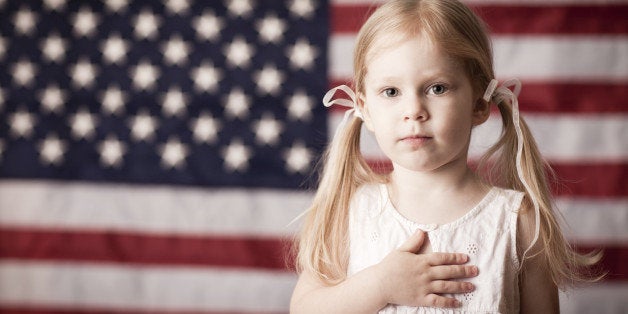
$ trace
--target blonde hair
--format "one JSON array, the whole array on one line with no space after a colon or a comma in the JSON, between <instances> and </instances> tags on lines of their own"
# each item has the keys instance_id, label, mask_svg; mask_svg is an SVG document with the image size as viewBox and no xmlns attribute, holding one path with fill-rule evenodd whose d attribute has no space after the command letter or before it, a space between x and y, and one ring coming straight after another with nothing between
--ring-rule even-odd
<instances>
[{"instance_id":1,"label":"blonde hair","mask_svg":"<svg viewBox=\"0 0 628 314\"><path fill-rule=\"evenodd\" d=\"M471 82L475 97L480 99L490 81L494 78L492 50L486 26L468 7L456 0L396 0L387 3L377 9L365 23L358 34L354 55L354 87L358 95L364 93L364 79L366 75L368 60L378 46L384 45L383 34L390 36L400 35L404 38L423 34L439 45L448 55L462 62ZM320 183L295 245L298 250L296 265L299 272L306 270L314 274L323 282L330 285L338 283L345 279L348 261L348 209L352 195L360 185L369 182L384 182L385 178L374 173L369 167L360 153L360 132L363 121L353 117L347 125L336 134L325 153ZM510 102L495 97L502 116L503 129L500 139L481 159L478 169L487 170L487 180L496 185L526 192L525 202L528 206L531 199L537 200L540 208L540 227L539 240L543 245L541 251L535 254L544 254L554 282L561 288L573 282L584 281L592 278L581 270L599 260L599 255L581 255L575 252L563 236L554 209L547 176L552 171L542 158L526 123L521 118L520 123L523 134L522 176L531 187L527 192L517 173L515 158L517 147L517 138L512 119L512 108ZM385 41L390 44L388 36Z\"/></svg>"}]
</instances>

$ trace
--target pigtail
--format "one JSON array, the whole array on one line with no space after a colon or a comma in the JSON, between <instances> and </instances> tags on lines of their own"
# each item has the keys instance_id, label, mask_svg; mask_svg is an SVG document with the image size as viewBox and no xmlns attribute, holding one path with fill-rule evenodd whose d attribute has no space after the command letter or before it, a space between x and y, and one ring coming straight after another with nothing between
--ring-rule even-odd
<instances>
[{"instance_id":1,"label":"pigtail","mask_svg":"<svg viewBox=\"0 0 628 314\"><path fill-rule=\"evenodd\" d=\"M550 182L556 182L555 174L550 166L543 158L525 120L519 116L519 125L523 146L520 163L522 172L518 173L516 158L518 142L517 132L513 119L514 114L512 104L506 98L496 95L493 99L500 111L503 127L500 139L484 154L480 160L478 168L486 174L492 183L512 189L526 192L523 210L533 210L533 202L537 203L539 210L539 230L537 242L543 245L535 245L534 241L528 248L522 248L524 251L521 266L522 268L526 259L543 254L549 267L552 278L555 284L562 288L578 282L589 282L599 280L601 276L595 276L588 268L599 261L602 256L598 251L583 255L576 252L563 235L559 222L560 214L554 210L555 206L550 187ZM538 250L528 250L533 247Z\"/></svg>"},{"instance_id":2,"label":"pigtail","mask_svg":"<svg viewBox=\"0 0 628 314\"><path fill-rule=\"evenodd\" d=\"M314 274L323 282L331 285L339 283L346 278L346 273L349 256L348 238L348 210L351 197L358 187L372 178L373 173L360 153L360 136L362 123L361 119L352 117L346 126L341 126L328 147L323 157L323 166L319 185L312 204L305 216L305 220L297 239L298 253L296 263L298 273L306 270Z\"/></svg>"}]
</instances>

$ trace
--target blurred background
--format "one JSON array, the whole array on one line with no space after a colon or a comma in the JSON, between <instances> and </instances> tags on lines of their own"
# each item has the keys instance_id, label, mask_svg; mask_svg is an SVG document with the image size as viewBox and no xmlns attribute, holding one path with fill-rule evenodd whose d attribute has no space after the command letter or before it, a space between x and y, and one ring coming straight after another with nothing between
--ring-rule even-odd
<instances>
[{"instance_id":1,"label":"blurred background","mask_svg":"<svg viewBox=\"0 0 628 314\"><path fill-rule=\"evenodd\" d=\"M219 1L177 0L152 1L0 0L0 313L286 313L296 277L285 254L300 223L289 223L309 206L316 180L315 166L322 149L342 117L343 110L322 108L321 97L328 88L351 81L352 51L358 27L379 3L363 0L223 0ZM544 154L562 180L554 188L570 241L580 249L604 248L602 267L609 274L602 282L561 293L563 313L628 313L628 0L466 1L487 23L493 35L497 78L519 77L524 84L519 104ZM499 135L499 117L495 115L474 131L471 162ZM372 138L363 136L364 154L373 165L387 164Z\"/></svg>"}]
</instances>

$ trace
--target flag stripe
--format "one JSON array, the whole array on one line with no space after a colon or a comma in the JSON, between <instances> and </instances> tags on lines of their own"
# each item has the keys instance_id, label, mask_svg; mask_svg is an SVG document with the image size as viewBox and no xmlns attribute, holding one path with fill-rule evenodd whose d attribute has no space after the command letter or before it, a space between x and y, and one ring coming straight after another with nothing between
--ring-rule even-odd
<instances>
[{"instance_id":1,"label":"flag stripe","mask_svg":"<svg viewBox=\"0 0 628 314\"><path fill-rule=\"evenodd\" d=\"M0 225L34 226L98 230L119 230L144 233L201 235L214 235L263 238L268 237L285 237L293 234L299 225L289 223L306 209L311 201L311 194L306 192L295 192L287 193L275 190L251 189L247 190L227 189L212 190L193 188L146 186L125 186L110 184L93 184L77 182L4 180L0 182Z\"/></svg>"},{"instance_id":2,"label":"flag stripe","mask_svg":"<svg viewBox=\"0 0 628 314\"><path fill-rule=\"evenodd\" d=\"M289 299L296 280L295 274L283 271L188 267L136 267L118 264L74 263L69 261L62 263L34 262L7 259L0 261L0 302L2 306L23 305L30 307L44 306L48 308L97 309L113 309L119 311L156 311L199 312L284 312L288 309Z\"/></svg>"},{"instance_id":3,"label":"flag stripe","mask_svg":"<svg viewBox=\"0 0 628 314\"><path fill-rule=\"evenodd\" d=\"M60 261L69 260L96 262L108 262L128 264L151 264L175 266L180 265L192 265L236 268L240 267L266 269L286 269L287 265L286 257L290 244L289 240L275 239L261 239L241 237L205 236L163 235L105 231L98 232L87 230L49 230L0 227L0 259L9 258L19 259Z\"/></svg>"},{"instance_id":4,"label":"flag stripe","mask_svg":"<svg viewBox=\"0 0 628 314\"><path fill-rule=\"evenodd\" d=\"M534 137L543 156L552 163L590 163L603 164L608 163L615 164L628 162L628 141L617 141L618 138L628 138L628 114L605 114L591 115L569 114L546 114L526 113L524 117ZM469 154L470 159L478 159L492 144L496 142L501 134L501 117L497 114L492 114L487 121L473 130ZM372 160L386 160L370 132L364 131L362 135L362 151L366 158ZM333 134L344 115L343 111L332 110L329 119L329 134Z\"/></svg>"},{"instance_id":5,"label":"flag stripe","mask_svg":"<svg viewBox=\"0 0 628 314\"><path fill-rule=\"evenodd\" d=\"M592 5L545 5L541 6L521 5L513 5L508 3L504 5L480 4L472 5L472 9L479 14L490 27L491 32L497 34L544 34L628 34L628 5L624 4ZM331 16L331 31L338 34L347 33L357 33L363 23L377 6L366 4L347 5L337 4L332 7ZM534 16L534 23L530 22L530 16ZM601 15L605 19L600 19Z\"/></svg>"},{"instance_id":6,"label":"flag stripe","mask_svg":"<svg viewBox=\"0 0 628 314\"><path fill-rule=\"evenodd\" d=\"M524 81L536 81L545 82L549 81L578 83L582 82L607 84L611 83L615 84L628 82L628 36L502 36L493 36L494 62L495 72L498 78L506 78L517 77ZM353 50L355 39L355 34L331 35L329 51L330 74L332 81L345 81L352 76L353 56Z\"/></svg>"},{"instance_id":7,"label":"flag stripe","mask_svg":"<svg viewBox=\"0 0 628 314\"><path fill-rule=\"evenodd\" d=\"M70 308L78 313L104 311L113 312L190 313L242 312L255 313L283 312L287 310L292 288L296 282L296 278L293 274L278 272L215 271L211 269L189 268L176 268L168 269L152 268L138 269L116 265L105 265L74 263L61 264L35 263L8 260L0 263L0 300L3 304L0 310L11 308L27 311L60 310ZM604 301L600 306L620 309L628 305L624 297L628 290L628 284L617 282L606 282L579 289L571 290L566 295L561 293L561 305L569 306L575 302L579 304ZM130 293L129 286L141 289L141 298L133 299L138 293ZM25 287L26 283L31 283L34 293L28 295ZM80 288L82 298L78 299L71 293ZM99 282L101 285L88 285L84 283ZM604 313L621 313L621 311L612 311ZM574 312L565 309L567 313Z\"/></svg>"},{"instance_id":8,"label":"flag stripe","mask_svg":"<svg viewBox=\"0 0 628 314\"><path fill-rule=\"evenodd\" d=\"M196 238L192 239L179 236L160 236L105 232L99 233L93 232L28 230L0 228L0 235L4 240L0 241L0 258L7 260L34 261L44 261L66 263L71 261L76 262L103 263L121 265L181 267L190 266L237 269L245 268L263 270L291 271L287 259L290 242L283 239L269 239L262 241L251 239L226 239L222 240L218 237ZM628 280L628 264L621 262L628 258L628 247L599 243L595 245L579 245L580 250L584 252L602 248L605 255L599 267L609 272L605 280Z\"/></svg>"},{"instance_id":9,"label":"flag stripe","mask_svg":"<svg viewBox=\"0 0 628 314\"><path fill-rule=\"evenodd\" d=\"M596 114L613 113L623 113L626 109L628 105L628 89L624 84L592 82L588 83L550 82L522 81L523 88L518 98L521 112L526 112L559 114L560 113ZM351 80L335 80L330 83L329 87L330 89L339 85L351 85Z\"/></svg>"},{"instance_id":10,"label":"flag stripe","mask_svg":"<svg viewBox=\"0 0 628 314\"><path fill-rule=\"evenodd\" d=\"M277 198L274 203L256 208L255 219L250 219L244 215L249 212L244 208L230 207L229 215L224 214L224 208L216 208L206 203L192 201L204 193L188 188L177 188L180 198L178 207L168 202L158 203L151 206L150 210L143 210L135 206L113 206L123 199L130 204L142 204L146 197L140 188L136 193L129 193L106 185L86 184L65 188L63 183L48 183L54 196L50 197L43 183L34 183L13 181L12 188L0 186L0 228L40 229L47 230L76 230L107 233L106 232L181 237L212 237L225 238L240 237L244 239L289 238L295 234L300 222L291 223L307 206L296 208L283 207L284 200ZM559 207L567 213L571 210L580 214L574 215L565 214L570 218L569 224L578 231L578 239L589 238L595 239L604 238L628 242L628 229L624 227L628 222L628 201L625 191L621 191L624 196L616 195L604 198L598 195L589 196L570 193L557 199L565 205ZM170 216L194 214L193 219L199 222L187 228L185 222L173 220L171 225L163 224ZM61 200L70 198L77 193L83 194L82 201L64 206L54 205ZM37 202L16 201L25 199L25 197L50 199L50 206L46 207ZM110 196L107 200L93 196L92 190L98 190ZM272 233L265 229L258 229L258 222L268 222L267 229L276 229ZM307 204L312 199L312 194L303 194L303 202ZM286 209L278 212L277 207ZM246 197L246 193L242 192L242 197ZM592 208L588 212L583 208ZM227 229L223 225L232 225Z\"/></svg>"}]
</instances>

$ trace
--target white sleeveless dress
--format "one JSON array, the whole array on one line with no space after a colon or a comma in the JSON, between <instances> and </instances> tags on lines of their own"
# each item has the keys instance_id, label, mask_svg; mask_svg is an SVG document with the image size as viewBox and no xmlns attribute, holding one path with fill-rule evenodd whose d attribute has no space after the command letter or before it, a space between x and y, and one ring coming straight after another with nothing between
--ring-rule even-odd
<instances>
[{"instance_id":1,"label":"white sleeveless dress","mask_svg":"<svg viewBox=\"0 0 628 314\"><path fill-rule=\"evenodd\" d=\"M348 271L349 276L381 261L388 253L402 244L418 229L426 230L433 252L456 252L469 254L469 264L477 265L479 269L479 276L467 280L475 284L475 290L470 293L454 295L463 304L459 309L444 309L425 307L413 307L390 305L382 309L379 313L519 313L519 296L517 271L519 266L516 248L517 213L524 193L493 187L475 207L462 217L450 223L439 225L426 225L413 222L401 215L392 205L385 185L381 184L370 184L360 187L352 199L349 216L350 256Z\"/></svg>"}]
</instances>

